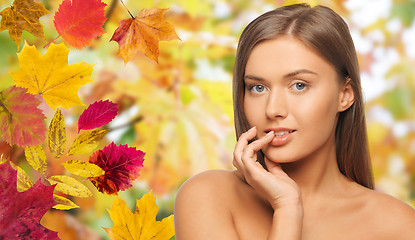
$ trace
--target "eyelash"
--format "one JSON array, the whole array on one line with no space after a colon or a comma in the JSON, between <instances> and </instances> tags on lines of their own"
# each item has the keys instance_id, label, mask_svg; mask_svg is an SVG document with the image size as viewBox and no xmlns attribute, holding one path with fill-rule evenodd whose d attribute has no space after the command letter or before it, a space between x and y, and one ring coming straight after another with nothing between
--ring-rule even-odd
<instances>
[{"instance_id":1,"label":"eyelash","mask_svg":"<svg viewBox=\"0 0 415 240\"><path fill-rule=\"evenodd\" d=\"M309 87L310 86L306 83L302 82L296 82L290 86L290 89L292 89L296 92L300 93L306 91ZM249 91L258 94L263 92L254 91L254 88L258 86L260 86L264 88L265 91L266 89L267 88L263 85L259 84L251 84L253 85L249 85L248 88ZM292 88L299 85L300 85L304 88L303 89L297 90Z\"/></svg>"},{"instance_id":2,"label":"eyelash","mask_svg":"<svg viewBox=\"0 0 415 240\"><path fill-rule=\"evenodd\" d=\"M293 90L297 92L302 92L306 90L307 90L308 86L309 88L308 84L307 84L303 82L297 82L293 84L293 86L292 84L290 88L292 89L293 87L297 85L298 87L298 85L302 85L303 87L303 89L299 90Z\"/></svg>"},{"instance_id":3,"label":"eyelash","mask_svg":"<svg viewBox=\"0 0 415 240\"><path fill-rule=\"evenodd\" d=\"M263 93L261 92L254 92L253 89L258 86L260 86L264 88L265 91L266 89L267 88L263 85L259 84L253 84L248 86L248 90L255 93Z\"/></svg>"}]
</instances>

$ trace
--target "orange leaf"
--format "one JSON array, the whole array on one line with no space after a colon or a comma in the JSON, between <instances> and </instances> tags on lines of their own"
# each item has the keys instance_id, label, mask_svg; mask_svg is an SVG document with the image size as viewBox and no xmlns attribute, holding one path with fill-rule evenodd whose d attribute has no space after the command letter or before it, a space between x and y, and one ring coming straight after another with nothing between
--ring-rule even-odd
<instances>
[{"instance_id":1,"label":"orange leaf","mask_svg":"<svg viewBox=\"0 0 415 240\"><path fill-rule=\"evenodd\" d=\"M158 62L159 49L158 45L159 41L167 41L177 39L181 40L176 33L173 25L164 20L164 13L169 9L144 9L134 18L132 18L121 20L119 26L115 31L110 41L114 41L118 42L119 46L118 56L122 57L125 63L126 63L139 51L154 61Z\"/></svg>"},{"instance_id":2,"label":"orange leaf","mask_svg":"<svg viewBox=\"0 0 415 240\"><path fill-rule=\"evenodd\" d=\"M44 38L43 28L39 21L39 18L44 15L50 13L44 6L43 4L34 2L33 0L15 0L12 6L1 11L0 14L2 16L0 28L0 32L4 30L8 29L10 37L13 39L19 49L19 47L23 30L25 30L37 37Z\"/></svg>"},{"instance_id":3,"label":"orange leaf","mask_svg":"<svg viewBox=\"0 0 415 240\"><path fill-rule=\"evenodd\" d=\"M102 27L102 26L106 19L104 9L107 5L99 0L71 0L64 0L55 14L54 21L55 27L59 34L67 43L76 48L81 48L90 45L93 38L95 38L101 35L105 32Z\"/></svg>"}]
</instances>

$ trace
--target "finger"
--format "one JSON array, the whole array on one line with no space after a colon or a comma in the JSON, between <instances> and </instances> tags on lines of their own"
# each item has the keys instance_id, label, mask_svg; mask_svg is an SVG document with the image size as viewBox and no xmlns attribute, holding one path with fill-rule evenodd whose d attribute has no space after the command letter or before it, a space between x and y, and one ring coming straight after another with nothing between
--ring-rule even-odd
<instances>
[{"instance_id":1,"label":"finger","mask_svg":"<svg viewBox=\"0 0 415 240\"><path fill-rule=\"evenodd\" d=\"M244 175L247 183L254 188L258 190L264 188L260 186L262 185L262 184L267 182L267 177L270 173L266 171L260 163L256 161L245 161L245 166L244 164L245 169L245 173Z\"/></svg>"},{"instance_id":2,"label":"finger","mask_svg":"<svg viewBox=\"0 0 415 240\"><path fill-rule=\"evenodd\" d=\"M246 132L241 135L238 140L235 146L233 157L234 162L233 163L236 168L235 164L237 164L236 161L240 161L241 157L245 147L248 145L249 140L253 139L256 135L256 127L254 126Z\"/></svg>"},{"instance_id":3,"label":"finger","mask_svg":"<svg viewBox=\"0 0 415 240\"><path fill-rule=\"evenodd\" d=\"M244 164L245 174L251 176L257 176L259 175L267 172L259 162L257 161L247 160L249 161L243 161Z\"/></svg>"},{"instance_id":4,"label":"finger","mask_svg":"<svg viewBox=\"0 0 415 240\"><path fill-rule=\"evenodd\" d=\"M274 137L274 132L271 131L261 138L249 144L244 150L241 160L241 165L243 165L245 175L247 175L247 179L251 179L255 181L259 179L256 178L263 176L264 174L268 174L267 172L259 162L257 162L257 157L256 153L264 146L270 142Z\"/></svg>"},{"instance_id":5,"label":"finger","mask_svg":"<svg viewBox=\"0 0 415 240\"><path fill-rule=\"evenodd\" d=\"M242 154L241 159L239 164L240 168L243 168L243 173L245 174L247 173L251 175L256 171L265 171L265 169L259 164L255 164L257 161L257 157L256 153L264 146L270 142L273 139L274 135L273 131L272 131L268 133L263 137L253 142L246 146ZM257 175L260 172L256 172Z\"/></svg>"},{"instance_id":6,"label":"finger","mask_svg":"<svg viewBox=\"0 0 415 240\"><path fill-rule=\"evenodd\" d=\"M257 130L255 126L254 126L246 132L242 133L237 142L235 146L235 150L242 152L246 145L248 145L249 141L255 137L257 132Z\"/></svg>"},{"instance_id":7,"label":"finger","mask_svg":"<svg viewBox=\"0 0 415 240\"><path fill-rule=\"evenodd\" d=\"M261 138L257 140L256 140L245 147L243 151L242 159L247 158L253 158L255 154L267 144L271 142L274 137L275 136L273 131L271 131Z\"/></svg>"},{"instance_id":8,"label":"finger","mask_svg":"<svg viewBox=\"0 0 415 240\"><path fill-rule=\"evenodd\" d=\"M264 155L264 160L265 164L267 167L268 171L274 175L287 175L283 170L280 164L276 162L270 160L265 156Z\"/></svg>"},{"instance_id":9,"label":"finger","mask_svg":"<svg viewBox=\"0 0 415 240\"><path fill-rule=\"evenodd\" d=\"M245 147L249 144L249 140L253 139L256 135L256 127L254 126L246 132L242 134L241 135L238 140L235 146L235 149L233 155L233 164L236 168L237 169L236 174L241 179L246 182L245 173L246 172L245 167L241 161L241 157Z\"/></svg>"}]
</instances>

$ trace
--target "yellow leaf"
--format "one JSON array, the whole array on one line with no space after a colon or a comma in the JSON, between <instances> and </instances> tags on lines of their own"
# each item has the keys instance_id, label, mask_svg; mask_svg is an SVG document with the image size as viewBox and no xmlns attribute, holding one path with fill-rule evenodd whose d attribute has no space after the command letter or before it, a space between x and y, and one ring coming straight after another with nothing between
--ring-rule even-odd
<instances>
[{"instance_id":1,"label":"yellow leaf","mask_svg":"<svg viewBox=\"0 0 415 240\"><path fill-rule=\"evenodd\" d=\"M156 200L152 192L146 194L139 200L137 200L135 213L132 213L127 207L126 202L118 198L113 202L112 209L107 210L114 224L114 228L104 228L111 239L157 239L164 240L169 239L175 235L174 230L174 223L173 214L165 218L160 221L156 221L156 216L160 208L156 204Z\"/></svg>"},{"instance_id":2,"label":"yellow leaf","mask_svg":"<svg viewBox=\"0 0 415 240\"><path fill-rule=\"evenodd\" d=\"M62 107L68 109L73 106L79 105L83 105L78 96L78 91L80 87L91 81L90 76L94 66L83 62L71 65L68 65L68 55L69 51L62 42L61 44L52 44L44 56L39 53L35 47L25 44L23 50L18 55L20 66L20 71L11 74L16 86L27 88L29 93L34 94L40 94L48 105L54 110L58 107Z\"/></svg>"},{"instance_id":3,"label":"yellow leaf","mask_svg":"<svg viewBox=\"0 0 415 240\"><path fill-rule=\"evenodd\" d=\"M41 145L36 145L38 146L27 146L25 149L25 153L26 159L31 166L42 175L46 172L47 165L47 161L45 153Z\"/></svg>"},{"instance_id":4,"label":"yellow leaf","mask_svg":"<svg viewBox=\"0 0 415 240\"><path fill-rule=\"evenodd\" d=\"M62 164L65 168L68 171L76 175L78 175L84 177L97 177L105 174L105 171L95 164L87 162L72 160L70 160L63 163Z\"/></svg>"},{"instance_id":5,"label":"yellow leaf","mask_svg":"<svg viewBox=\"0 0 415 240\"><path fill-rule=\"evenodd\" d=\"M84 132L75 139L68 153L68 155L85 154L90 153L95 150L98 145L105 135L109 130L94 130L92 131Z\"/></svg>"},{"instance_id":6,"label":"yellow leaf","mask_svg":"<svg viewBox=\"0 0 415 240\"><path fill-rule=\"evenodd\" d=\"M6 163L7 161L7 159L3 157L3 154L1 154L0 157L0 164Z\"/></svg>"},{"instance_id":7,"label":"yellow leaf","mask_svg":"<svg viewBox=\"0 0 415 240\"><path fill-rule=\"evenodd\" d=\"M204 169L215 168L231 168L232 165L229 154L235 143L234 135L230 119L224 113L220 105L211 102L221 103L224 107L228 98L218 96L228 90L219 91L210 97L200 85L188 85L195 88L196 97L185 106L177 104L177 99L172 92L152 86L148 81L141 81L136 85L128 85L127 92L141 91L140 98L136 101L140 108L140 114L144 119L133 126L139 138L134 142L143 152L154 153L148 155L140 178L148 181L154 192L160 194L172 191L188 177ZM229 89L227 84L219 85L214 86ZM146 89L146 91L139 90Z\"/></svg>"},{"instance_id":8,"label":"yellow leaf","mask_svg":"<svg viewBox=\"0 0 415 240\"><path fill-rule=\"evenodd\" d=\"M55 190L72 196L83 197L88 197L92 196L92 194L88 188L84 185L75 179L71 177L63 175L58 175L60 176L53 176L47 179L52 184L57 184L55 188Z\"/></svg>"},{"instance_id":9,"label":"yellow leaf","mask_svg":"<svg viewBox=\"0 0 415 240\"><path fill-rule=\"evenodd\" d=\"M16 165L17 173L17 190L21 192L25 191L33 186L33 182L31 179L24 170Z\"/></svg>"},{"instance_id":10,"label":"yellow leaf","mask_svg":"<svg viewBox=\"0 0 415 240\"><path fill-rule=\"evenodd\" d=\"M63 154L64 151L66 147L66 131L64 119L62 113L60 109L57 109L57 110L49 126L48 135L48 142L50 151L55 158L60 158Z\"/></svg>"},{"instance_id":11,"label":"yellow leaf","mask_svg":"<svg viewBox=\"0 0 415 240\"><path fill-rule=\"evenodd\" d=\"M57 205L53 206L54 209L65 210L67 210L75 208L79 208L80 207L68 199L58 195L54 194L53 193L53 197L54 201L58 203Z\"/></svg>"},{"instance_id":12,"label":"yellow leaf","mask_svg":"<svg viewBox=\"0 0 415 240\"><path fill-rule=\"evenodd\" d=\"M33 182L31 179L24 170L17 165L10 161L10 165L13 169L17 170L17 190L20 192L26 191L28 189L33 186Z\"/></svg>"},{"instance_id":13,"label":"yellow leaf","mask_svg":"<svg viewBox=\"0 0 415 240\"><path fill-rule=\"evenodd\" d=\"M12 6L1 11L0 14L2 16L0 28L0 32L4 30L8 29L9 34L16 44L18 48L19 47L23 30L25 30L37 37L44 38L43 28L39 21L39 18L46 14L51 13L44 6L42 3L37 3L32 0L15 0Z\"/></svg>"},{"instance_id":14,"label":"yellow leaf","mask_svg":"<svg viewBox=\"0 0 415 240\"><path fill-rule=\"evenodd\" d=\"M212 105L216 104L218 108L219 108L228 116L232 123L233 121L232 93L232 88L231 83L227 82L222 82L202 81L198 81L197 84L199 88L203 91L203 93L207 95L208 99L208 100Z\"/></svg>"}]
</instances>

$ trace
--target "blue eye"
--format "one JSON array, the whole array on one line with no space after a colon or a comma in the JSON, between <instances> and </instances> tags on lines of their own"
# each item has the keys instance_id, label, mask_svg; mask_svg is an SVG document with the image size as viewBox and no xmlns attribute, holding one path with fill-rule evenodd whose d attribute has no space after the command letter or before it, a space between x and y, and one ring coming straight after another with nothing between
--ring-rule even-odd
<instances>
[{"instance_id":1,"label":"blue eye","mask_svg":"<svg viewBox=\"0 0 415 240\"><path fill-rule=\"evenodd\" d=\"M254 85L253 87L252 85L250 89L252 89L250 90L256 93L263 93L261 92L265 91L265 87L262 85Z\"/></svg>"},{"instance_id":2,"label":"blue eye","mask_svg":"<svg viewBox=\"0 0 415 240\"><path fill-rule=\"evenodd\" d=\"M303 91L307 86L305 84L301 83L296 83L292 86L296 89L295 90L299 91Z\"/></svg>"}]
</instances>

